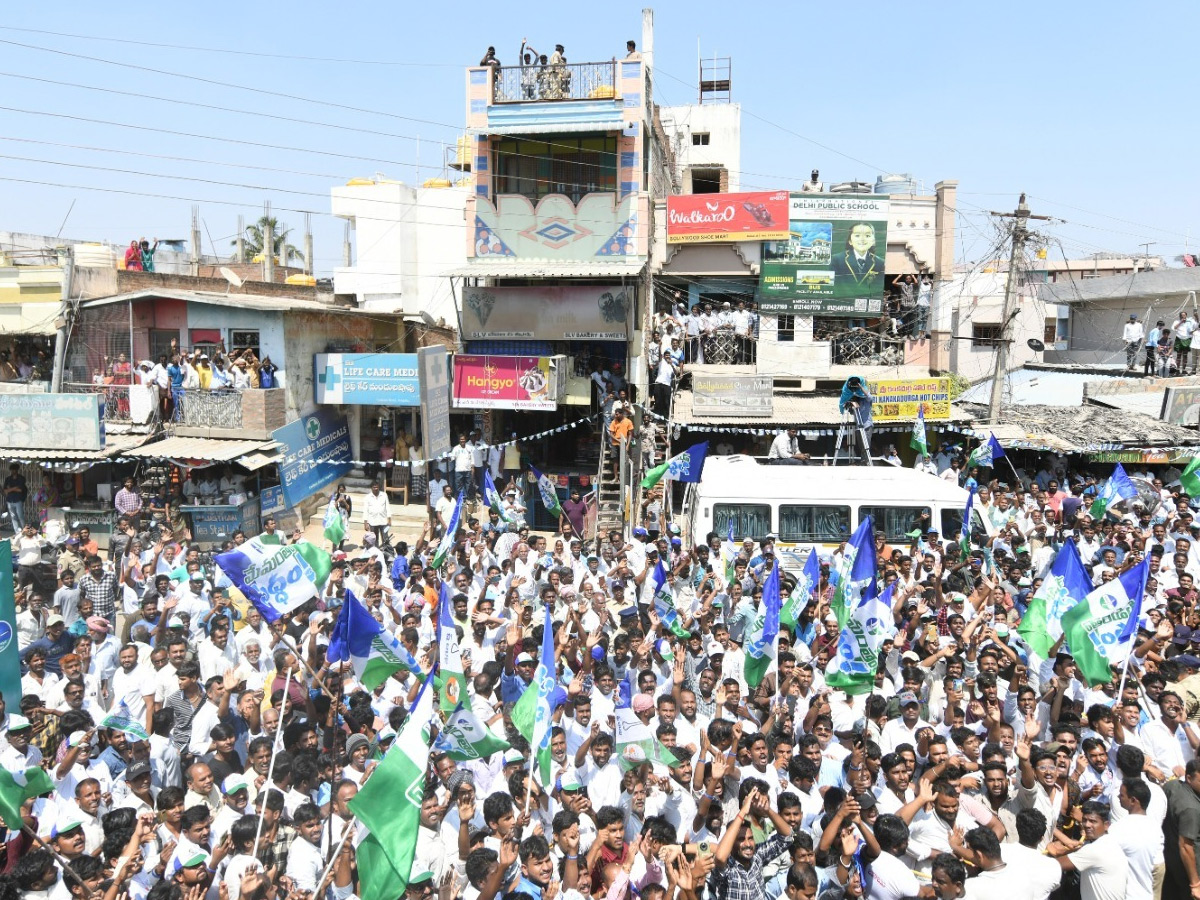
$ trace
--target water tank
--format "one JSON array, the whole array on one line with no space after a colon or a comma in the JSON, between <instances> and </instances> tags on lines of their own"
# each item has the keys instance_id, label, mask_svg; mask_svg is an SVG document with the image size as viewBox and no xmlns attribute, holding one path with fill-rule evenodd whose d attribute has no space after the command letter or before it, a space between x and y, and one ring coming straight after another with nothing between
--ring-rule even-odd
<instances>
[{"instance_id":1,"label":"water tank","mask_svg":"<svg viewBox=\"0 0 1200 900\"><path fill-rule=\"evenodd\" d=\"M874 189L875 194L917 194L917 184L910 174L878 175Z\"/></svg>"},{"instance_id":2,"label":"water tank","mask_svg":"<svg viewBox=\"0 0 1200 900\"><path fill-rule=\"evenodd\" d=\"M829 193L872 193L872 187L869 183L857 181L849 181L835 184L829 188Z\"/></svg>"},{"instance_id":3,"label":"water tank","mask_svg":"<svg viewBox=\"0 0 1200 900\"><path fill-rule=\"evenodd\" d=\"M289 285L315 286L316 282L316 278L312 275L302 274L291 274L285 279L285 283Z\"/></svg>"},{"instance_id":4,"label":"water tank","mask_svg":"<svg viewBox=\"0 0 1200 900\"><path fill-rule=\"evenodd\" d=\"M76 267L85 268L110 269L115 268L116 258L112 248L107 245L96 243L79 243L73 247L74 260Z\"/></svg>"},{"instance_id":5,"label":"water tank","mask_svg":"<svg viewBox=\"0 0 1200 900\"><path fill-rule=\"evenodd\" d=\"M448 188L452 186L450 179L439 177L426 179L422 186L425 188Z\"/></svg>"}]
</instances>

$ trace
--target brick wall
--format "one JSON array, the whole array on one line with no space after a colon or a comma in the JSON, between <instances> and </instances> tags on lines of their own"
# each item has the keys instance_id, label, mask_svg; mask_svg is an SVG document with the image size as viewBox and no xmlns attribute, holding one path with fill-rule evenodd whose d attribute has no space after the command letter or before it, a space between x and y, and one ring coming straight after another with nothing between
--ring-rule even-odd
<instances>
[{"instance_id":1,"label":"brick wall","mask_svg":"<svg viewBox=\"0 0 1200 900\"><path fill-rule=\"evenodd\" d=\"M311 300L331 298L329 294L319 295L315 286L289 285L278 282L270 283L247 280L243 288L235 289L222 277L200 277L121 270L117 272L117 283L116 294L158 289L168 289L202 291L236 294L241 293Z\"/></svg>"}]
</instances>

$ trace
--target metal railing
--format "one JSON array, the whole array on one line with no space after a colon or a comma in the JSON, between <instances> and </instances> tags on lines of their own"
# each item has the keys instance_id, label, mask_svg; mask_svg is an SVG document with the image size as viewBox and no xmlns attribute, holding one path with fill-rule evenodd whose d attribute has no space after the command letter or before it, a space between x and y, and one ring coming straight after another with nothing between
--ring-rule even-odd
<instances>
[{"instance_id":1,"label":"metal railing","mask_svg":"<svg viewBox=\"0 0 1200 900\"><path fill-rule=\"evenodd\" d=\"M159 420L160 406L159 395L156 387L152 385L142 385L96 384L77 382L64 382L63 391L69 393L93 393L101 395L104 401L104 422L109 423L154 426Z\"/></svg>"},{"instance_id":2,"label":"metal railing","mask_svg":"<svg viewBox=\"0 0 1200 900\"><path fill-rule=\"evenodd\" d=\"M178 425L210 427L232 429L240 428L243 424L242 392L232 388L224 388L212 390L195 389L189 390L178 390L174 392L174 410L172 421Z\"/></svg>"},{"instance_id":3,"label":"metal railing","mask_svg":"<svg viewBox=\"0 0 1200 900\"><path fill-rule=\"evenodd\" d=\"M618 95L616 84L616 61L553 65L508 66L494 70L494 103L509 103L539 101L616 99Z\"/></svg>"},{"instance_id":4,"label":"metal railing","mask_svg":"<svg viewBox=\"0 0 1200 900\"><path fill-rule=\"evenodd\" d=\"M757 356L757 341L752 335L741 335L729 330L720 330L700 336L687 338L684 345L684 364L725 365L749 365L755 363Z\"/></svg>"}]
</instances>

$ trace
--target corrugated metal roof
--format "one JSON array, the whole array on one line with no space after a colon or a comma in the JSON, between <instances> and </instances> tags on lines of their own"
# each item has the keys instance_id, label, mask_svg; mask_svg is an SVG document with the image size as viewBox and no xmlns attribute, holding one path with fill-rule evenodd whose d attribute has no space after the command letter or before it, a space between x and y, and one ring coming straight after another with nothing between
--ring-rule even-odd
<instances>
[{"instance_id":1,"label":"corrugated metal roof","mask_svg":"<svg viewBox=\"0 0 1200 900\"><path fill-rule=\"evenodd\" d=\"M1132 273L1091 278L1064 278L1054 283L1036 285L1039 298L1048 303L1069 304L1110 299L1125 300L1131 297L1159 298L1165 295L1200 290L1200 268L1165 268Z\"/></svg>"},{"instance_id":2,"label":"corrugated metal roof","mask_svg":"<svg viewBox=\"0 0 1200 900\"><path fill-rule=\"evenodd\" d=\"M1010 372L1006 379L1003 404L1021 406L1029 405L1077 407L1084 403L1084 383L1091 381L1112 380L1113 376L1098 375L1093 372L1069 372L1022 368ZM989 379L974 385L957 398L957 402L989 404L993 379Z\"/></svg>"},{"instance_id":3,"label":"corrugated metal roof","mask_svg":"<svg viewBox=\"0 0 1200 900\"><path fill-rule=\"evenodd\" d=\"M510 262L489 258L472 265L447 272L447 276L506 278L581 278L630 277L638 275L646 265L645 259L616 263L607 263L592 261L570 263L551 260L514 260Z\"/></svg>"},{"instance_id":4,"label":"corrugated metal roof","mask_svg":"<svg viewBox=\"0 0 1200 900\"><path fill-rule=\"evenodd\" d=\"M328 304L313 300L240 293L224 293L170 289L152 289L88 300L81 303L84 308L149 299L175 299L218 306L245 308L261 311L305 311L338 314L361 314L365 312L356 308Z\"/></svg>"},{"instance_id":5,"label":"corrugated metal roof","mask_svg":"<svg viewBox=\"0 0 1200 900\"><path fill-rule=\"evenodd\" d=\"M1111 393L1089 395L1088 400L1094 404L1137 413L1158 419L1161 415L1165 391L1163 390L1125 394Z\"/></svg>"},{"instance_id":6,"label":"corrugated metal roof","mask_svg":"<svg viewBox=\"0 0 1200 900\"><path fill-rule=\"evenodd\" d=\"M113 435L106 435L105 447L99 451L77 450L56 450L0 447L0 459L25 459L73 461L99 461L123 455L133 455L131 451L143 444L151 436L144 434Z\"/></svg>"},{"instance_id":7,"label":"corrugated metal roof","mask_svg":"<svg viewBox=\"0 0 1200 900\"><path fill-rule=\"evenodd\" d=\"M749 428L785 425L819 425L823 426L840 425L843 419L838 407L839 395L791 394L775 394L773 398L773 411L770 416L734 418L730 417L696 416L692 414L692 390L683 390L674 395L673 421L683 424L721 424ZM971 416L962 410L952 406L951 421L960 422L971 421Z\"/></svg>"},{"instance_id":8,"label":"corrugated metal roof","mask_svg":"<svg viewBox=\"0 0 1200 900\"><path fill-rule=\"evenodd\" d=\"M149 458L197 459L215 462L227 462L260 451L270 450L278 446L277 442L256 440L231 440L211 438L183 437L170 437L163 440L139 447L128 455Z\"/></svg>"}]
</instances>

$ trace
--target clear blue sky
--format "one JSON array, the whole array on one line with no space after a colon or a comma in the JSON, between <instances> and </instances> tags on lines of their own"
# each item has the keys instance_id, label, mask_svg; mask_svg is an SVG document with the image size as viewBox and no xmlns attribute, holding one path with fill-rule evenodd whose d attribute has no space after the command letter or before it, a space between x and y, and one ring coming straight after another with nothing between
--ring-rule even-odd
<instances>
[{"instance_id":1,"label":"clear blue sky","mask_svg":"<svg viewBox=\"0 0 1200 900\"><path fill-rule=\"evenodd\" d=\"M329 187L375 171L410 182L437 172L443 142L452 142L463 126L465 66L476 63L491 43L504 63L514 62L522 36L540 48L562 42L572 63L613 57L630 37L640 41L641 5L371 3L157 5L138 8L68 2L50 19L29 3L7 11L0 40L62 51L74 56L0 43L0 107L59 114L50 117L0 109L0 176L77 188L0 181L0 229L54 234L75 199L63 236L124 242L134 237L187 237L192 200L201 204L205 252L227 252L240 212L252 222L268 199L299 241L303 215L284 208L313 210L318 274L340 264L341 222L329 216ZM928 187L946 177L960 180L959 259L978 260L995 233L983 209L1011 210L1024 190L1034 211L1067 220L1042 227L1073 258L1104 250L1140 252L1141 242L1170 259L1183 251L1199 191L1190 171L1195 154L1192 5L1169 2L1139 10L1114 3L1013 2L999 9L950 3L860 3L856 18L844 4L725 3L669 1L656 6L657 99L666 106L694 100L698 53L733 57L733 97L743 104L743 188L795 187L815 166L826 180L873 179L883 172L910 173ZM292 148L271 149L60 118L71 116ZM296 100L206 82L202 78L292 95ZM332 62L245 54L276 54L360 61ZM131 41L205 48L196 50L135 45ZM486 11L505 10L504 21L491 22Z\"/></svg>"}]
</instances>

